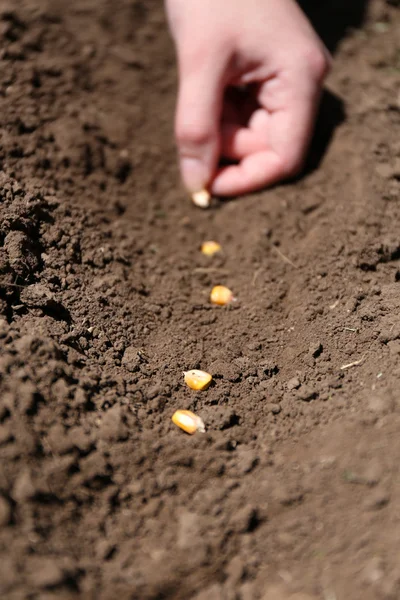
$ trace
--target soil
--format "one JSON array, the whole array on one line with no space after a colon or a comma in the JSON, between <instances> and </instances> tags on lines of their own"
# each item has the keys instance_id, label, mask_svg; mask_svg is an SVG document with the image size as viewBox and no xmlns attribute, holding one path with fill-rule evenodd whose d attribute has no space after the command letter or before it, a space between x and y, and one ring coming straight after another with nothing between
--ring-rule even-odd
<instances>
[{"instance_id":1,"label":"soil","mask_svg":"<svg viewBox=\"0 0 400 600\"><path fill-rule=\"evenodd\" d=\"M335 56L306 173L297 181L202 211L193 207L179 185L172 130L176 85L174 50L166 28L162 4L155 0L1 0L0 5L0 164L0 594L6 600L125 600L398 600L400 596L400 232L400 12L395 2L328 2L311 16ZM207 433L188 436L173 425L170 418L177 408L192 409L206 421ZM192 392L183 383L182 370L201 367L214 375L214 386L205 392ZM210 287L219 283L230 286L239 300L229 308L212 307L208 300ZM210 260L198 251L205 239L218 239L224 251Z\"/></svg>"}]
</instances>

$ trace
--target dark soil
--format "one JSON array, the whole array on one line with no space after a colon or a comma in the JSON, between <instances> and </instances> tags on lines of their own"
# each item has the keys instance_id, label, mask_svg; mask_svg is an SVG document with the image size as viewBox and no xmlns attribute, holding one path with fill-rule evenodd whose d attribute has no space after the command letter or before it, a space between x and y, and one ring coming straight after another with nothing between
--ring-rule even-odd
<instances>
[{"instance_id":1,"label":"dark soil","mask_svg":"<svg viewBox=\"0 0 400 600\"><path fill-rule=\"evenodd\" d=\"M335 60L306 175L294 183L220 205L206 213L194 208L178 185L172 129L176 84L173 48L166 29L162 4L155 0L13 0L0 2L0 217L0 596L8 600L163 600L399 600L400 591L400 12L394 3L373 0L367 8L358 1L325 17ZM172 425L171 416L177 408L191 408L205 420L207 433L188 436ZM192 392L183 383L182 370L199 367L212 372L216 384L206 392ZM227 284L239 299L232 309L212 307L207 300L212 284ZM208 260L198 250L204 239L217 239L223 246L223 255Z\"/></svg>"}]
</instances>

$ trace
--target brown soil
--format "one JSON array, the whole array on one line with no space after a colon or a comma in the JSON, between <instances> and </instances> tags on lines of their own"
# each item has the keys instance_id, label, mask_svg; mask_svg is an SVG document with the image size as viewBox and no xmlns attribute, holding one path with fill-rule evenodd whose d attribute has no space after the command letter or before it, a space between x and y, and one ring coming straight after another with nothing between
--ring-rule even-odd
<instances>
[{"instance_id":1,"label":"brown soil","mask_svg":"<svg viewBox=\"0 0 400 600\"><path fill-rule=\"evenodd\" d=\"M172 133L176 81L173 48L166 30L161 2L154 0L12 0L0 3L0 115L0 215L0 591L2 599L168 600L398 600L400 596L400 395L400 12L393 2L349 3L327 2L321 31L336 54L306 176L295 182L202 212L194 208L179 188ZM170 422L176 408L192 408L206 421L207 433L187 436ZM196 366L212 372L216 384L206 392L192 392L183 385L182 371ZM239 300L230 310L209 306L208 293L215 283L229 284ZM206 239L218 239L224 254L210 260L199 253L199 244Z\"/></svg>"}]
</instances>

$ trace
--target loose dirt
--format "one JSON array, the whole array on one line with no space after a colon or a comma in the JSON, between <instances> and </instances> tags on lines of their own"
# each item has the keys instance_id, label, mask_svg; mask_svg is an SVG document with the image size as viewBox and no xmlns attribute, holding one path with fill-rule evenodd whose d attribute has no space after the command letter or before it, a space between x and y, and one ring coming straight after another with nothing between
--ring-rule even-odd
<instances>
[{"instance_id":1,"label":"loose dirt","mask_svg":"<svg viewBox=\"0 0 400 600\"><path fill-rule=\"evenodd\" d=\"M0 1L0 217L0 597L9 600L126 600L398 600L400 596L400 392L400 13L394 2L328 2L313 16L335 57L306 174L297 181L204 211L194 208L179 186L172 131L176 83L174 54L160 2L133 0ZM188 436L174 426L170 418L177 408L194 410L207 423L207 433ZM184 386L182 372L196 367L213 373L215 385L206 392L193 392ZM229 308L212 307L207 299L214 284L228 285L239 301ZM198 249L206 239L218 240L224 253L208 259Z\"/></svg>"}]
</instances>

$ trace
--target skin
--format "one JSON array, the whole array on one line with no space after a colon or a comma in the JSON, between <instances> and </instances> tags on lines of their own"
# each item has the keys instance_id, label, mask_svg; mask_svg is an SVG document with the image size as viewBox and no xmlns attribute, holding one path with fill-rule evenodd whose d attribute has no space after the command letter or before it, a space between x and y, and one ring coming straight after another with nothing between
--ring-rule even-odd
<instances>
[{"instance_id":1,"label":"skin","mask_svg":"<svg viewBox=\"0 0 400 600\"><path fill-rule=\"evenodd\" d=\"M214 195L229 196L252 192L296 175L302 168L312 134L324 79L329 71L330 56L295 0L166 0L167 14L171 31L176 45L179 71L179 87L175 126L182 179L189 192L195 192L207 187ZM219 167L222 158L230 163Z\"/></svg>"}]
</instances>

